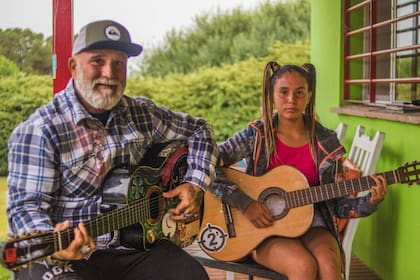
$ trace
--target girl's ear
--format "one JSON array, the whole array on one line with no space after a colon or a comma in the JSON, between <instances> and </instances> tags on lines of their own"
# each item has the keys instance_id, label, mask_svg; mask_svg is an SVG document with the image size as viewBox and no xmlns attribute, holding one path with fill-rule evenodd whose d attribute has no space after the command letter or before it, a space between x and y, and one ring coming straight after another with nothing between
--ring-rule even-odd
<instances>
[{"instance_id":1,"label":"girl's ear","mask_svg":"<svg viewBox=\"0 0 420 280\"><path fill-rule=\"evenodd\" d=\"M308 99L306 105L307 106L308 106L312 97L312 91L308 91Z\"/></svg>"}]
</instances>

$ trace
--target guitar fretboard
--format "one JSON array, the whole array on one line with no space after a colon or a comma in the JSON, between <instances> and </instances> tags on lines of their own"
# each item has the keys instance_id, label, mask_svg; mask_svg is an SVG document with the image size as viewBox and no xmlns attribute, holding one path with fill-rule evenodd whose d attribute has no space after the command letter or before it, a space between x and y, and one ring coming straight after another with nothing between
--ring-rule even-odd
<instances>
[{"instance_id":1,"label":"guitar fretboard","mask_svg":"<svg viewBox=\"0 0 420 280\"><path fill-rule=\"evenodd\" d=\"M84 223L86 229L91 237L95 237L138 223L145 221L151 218L151 213L160 210L153 208L158 208L164 198L161 196L157 196L152 198L146 198L140 199L123 208L117 209ZM54 247L54 251L58 251L67 247L74 238L74 231L72 227L68 229L60 232L53 233L52 242Z\"/></svg>"},{"instance_id":2,"label":"guitar fretboard","mask_svg":"<svg viewBox=\"0 0 420 280\"><path fill-rule=\"evenodd\" d=\"M369 190L372 186L376 185L375 181L369 176L363 177L336 183L325 184L304 189L297 190L286 193L286 205L289 209L332 199L346 196L353 193L357 193L362 191ZM389 185L401 182L398 170L394 170L378 174L376 175L383 175L386 179Z\"/></svg>"}]
</instances>

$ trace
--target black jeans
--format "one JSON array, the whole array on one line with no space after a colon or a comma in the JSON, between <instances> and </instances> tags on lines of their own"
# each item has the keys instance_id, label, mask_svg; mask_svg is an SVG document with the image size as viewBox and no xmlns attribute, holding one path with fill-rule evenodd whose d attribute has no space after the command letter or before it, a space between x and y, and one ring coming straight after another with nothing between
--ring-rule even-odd
<instances>
[{"instance_id":1,"label":"black jeans","mask_svg":"<svg viewBox=\"0 0 420 280\"><path fill-rule=\"evenodd\" d=\"M18 280L27 280L31 279L38 280L99 280L115 279L120 280L189 280L209 280L208 276L204 268L198 262L182 249L171 242L166 240L161 240L155 244L153 248L149 251L111 249L99 250L93 253L88 260L73 261L66 265L62 266L49 266L43 263L34 263L30 267L19 270L16 274Z\"/></svg>"}]
</instances>

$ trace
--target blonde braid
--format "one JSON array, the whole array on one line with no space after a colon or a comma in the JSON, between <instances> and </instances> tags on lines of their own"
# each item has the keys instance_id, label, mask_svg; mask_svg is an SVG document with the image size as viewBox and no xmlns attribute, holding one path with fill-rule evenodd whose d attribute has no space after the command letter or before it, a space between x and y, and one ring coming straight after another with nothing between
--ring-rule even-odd
<instances>
[{"instance_id":1,"label":"blonde braid","mask_svg":"<svg viewBox=\"0 0 420 280\"><path fill-rule=\"evenodd\" d=\"M305 109L304 118L305 122L305 126L307 127L309 134L309 141L311 153L315 164L317 164L317 156L315 148L315 129L316 117L315 113L316 81L316 71L314 65L309 63L307 63L301 66L306 70L309 75L309 82L308 87L310 92L312 93L308 104Z\"/></svg>"},{"instance_id":2,"label":"blonde braid","mask_svg":"<svg viewBox=\"0 0 420 280\"><path fill-rule=\"evenodd\" d=\"M262 99L262 118L264 126L265 148L266 155L268 159L267 164L269 163L271 156L275 151L276 146L275 145L276 133L273 121L274 107L273 88L271 79L276 71L282 67L279 64L271 60L266 66L264 72L263 82Z\"/></svg>"}]
</instances>

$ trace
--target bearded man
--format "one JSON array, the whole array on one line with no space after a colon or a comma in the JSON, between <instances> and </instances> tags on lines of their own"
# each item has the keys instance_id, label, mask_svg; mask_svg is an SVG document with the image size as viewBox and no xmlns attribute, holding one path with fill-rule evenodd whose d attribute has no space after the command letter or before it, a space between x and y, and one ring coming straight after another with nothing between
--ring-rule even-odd
<instances>
[{"instance_id":1,"label":"bearded man","mask_svg":"<svg viewBox=\"0 0 420 280\"><path fill-rule=\"evenodd\" d=\"M124 240L123 235L115 231L94 237L86 224L91 220L103 214L103 193L118 192L115 188L106 189L104 183L114 169L137 167L148 150L154 145L174 141L184 141L188 149L185 175L177 187L162 194L166 199L179 198L179 203L170 210L170 219L176 222L182 222L198 214L203 193L213 181L218 153L213 133L205 121L183 113L178 113L157 105L147 98L133 98L124 94L127 75L127 58L141 54L142 47L132 42L127 29L116 21L102 20L89 23L81 29L73 44L73 53L68 63L72 77L64 90L56 94L51 102L41 107L13 131L8 142L8 203L7 212L10 231L15 235L31 234L35 232L57 232L60 239L67 229L73 233L67 245L61 239L48 258L33 262L27 267L17 271L16 276L20 279L209 279L204 268L181 248L166 239L157 240L149 251Z\"/></svg>"}]
</instances>

